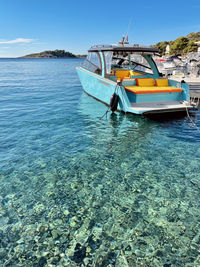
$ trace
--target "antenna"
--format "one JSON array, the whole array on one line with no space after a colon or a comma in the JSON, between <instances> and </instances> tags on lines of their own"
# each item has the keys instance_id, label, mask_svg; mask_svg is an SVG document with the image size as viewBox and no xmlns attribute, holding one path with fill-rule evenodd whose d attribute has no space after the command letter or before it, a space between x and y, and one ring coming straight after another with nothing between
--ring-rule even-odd
<instances>
[{"instance_id":1,"label":"antenna","mask_svg":"<svg viewBox=\"0 0 200 267\"><path fill-rule=\"evenodd\" d=\"M128 35L131 23L131 19L129 19L128 29L127 30L127 34L126 36L127 37L123 36L121 41L119 41L119 44L123 46L126 45L130 44L129 43L128 39Z\"/></svg>"},{"instance_id":2,"label":"antenna","mask_svg":"<svg viewBox=\"0 0 200 267\"><path fill-rule=\"evenodd\" d=\"M127 29L126 42L129 43L128 40L128 35L130 28L131 22L132 22L130 18L129 20L128 29Z\"/></svg>"}]
</instances>

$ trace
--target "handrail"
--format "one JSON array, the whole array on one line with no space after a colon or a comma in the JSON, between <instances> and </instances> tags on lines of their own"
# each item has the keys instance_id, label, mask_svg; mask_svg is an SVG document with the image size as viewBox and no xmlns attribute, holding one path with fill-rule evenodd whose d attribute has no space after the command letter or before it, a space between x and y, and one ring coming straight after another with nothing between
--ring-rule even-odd
<instances>
[{"instance_id":1,"label":"handrail","mask_svg":"<svg viewBox=\"0 0 200 267\"><path fill-rule=\"evenodd\" d=\"M103 45L94 45L90 47L92 48L96 48L105 47L109 47L118 46L116 44L110 45L107 44Z\"/></svg>"},{"instance_id":2,"label":"handrail","mask_svg":"<svg viewBox=\"0 0 200 267\"><path fill-rule=\"evenodd\" d=\"M110 44L112 45L108 44L103 44L101 45L94 45L90 47L93 48L98 48L105 47L103 48L107 47L110 48L115 47L119 47L117 46L122 47L120 46L125 47L133 47L148 48L152 48L150 46L140 45L142 46L136 45L129 45L131 44L123 46L120 44Z\"/></svg>"}]
</instances>

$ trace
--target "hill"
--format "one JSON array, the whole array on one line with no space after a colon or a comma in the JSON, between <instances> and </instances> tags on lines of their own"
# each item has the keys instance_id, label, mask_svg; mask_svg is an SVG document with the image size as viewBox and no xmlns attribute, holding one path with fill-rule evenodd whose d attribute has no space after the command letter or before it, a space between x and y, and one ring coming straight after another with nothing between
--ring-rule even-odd
<instances>
[{"instance_id":1,"label":"hill","mask_svg":"<svg viewBox=\"0 0 200 267\"><path fill-rule=\"evenodd\" d=\"M152 46L160 49L162 55L164 55L166 50L167 45L171 46L170 47L169 55L184 55L191 52L197 52L197 44L195 44L195 42L200 41L200 32L196 32L198 33L191 33L186 36L184 36L180 37L173 41L162 41Z\"/></svg>"},{"instance_id":2,"label":"hill","mask_svg":"<svg viewBox=\"0 0 200 267\"><path fill-rule=\"evenodd\" d=\"M54 51L48 50L50 51L45 51L38 53L30 54L22 57L25 58L76 58L77 56L69 52L67 52L64 50L52 50Z\"/></svg>"}]
</instances>

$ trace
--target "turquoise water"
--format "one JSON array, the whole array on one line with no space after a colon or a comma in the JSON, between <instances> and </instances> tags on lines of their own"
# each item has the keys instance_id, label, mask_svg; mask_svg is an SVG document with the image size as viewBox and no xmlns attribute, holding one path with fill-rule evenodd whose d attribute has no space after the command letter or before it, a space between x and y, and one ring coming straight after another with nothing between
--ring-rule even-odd
<instances>
[{"instance_id":1,"label":"turquoise water","mask_svg":"<svg viewBox=\"0 0 200 267\"><path fill-rule=\"evenodd\" d=\"M77 59L0 59L0 195L0 266L7 266L160 266L200 266L200 133L187 117L152 119L130 115L118 114L99 120L108 108L83 93L75 69L82 61ZM192 119L200 128L200 111L192 115Z\"/></svg>"}]
</instances>

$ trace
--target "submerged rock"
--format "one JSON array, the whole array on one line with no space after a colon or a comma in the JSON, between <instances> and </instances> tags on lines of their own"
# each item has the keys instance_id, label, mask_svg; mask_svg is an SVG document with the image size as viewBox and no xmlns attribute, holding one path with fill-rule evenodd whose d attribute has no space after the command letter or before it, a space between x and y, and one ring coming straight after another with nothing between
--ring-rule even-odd
<instances>
[{"instance_id":1,"label":"submerged rock","mask_svg":"<svg viewBox=\"0 0 200 267\"><path fill-rule=\"evenodd\" d=\"M41 257L38 262L37 266L40 267L42 267L46 265L47 261L45 257Z\"/></svg>"},{"instance_id":2,"label":"submerged rock","mask_svg":"<svg viewBox=\"0 0 200 267\"><path fill-rule=\"evenodd\" d=\"M77 262L75 263L79 263L83 262L83 261L86 256L86 247L82 246L80 245L82 244L77 243L75 248L74 255L71 257L72 261Z\"/></svg>"}]
</instances>

